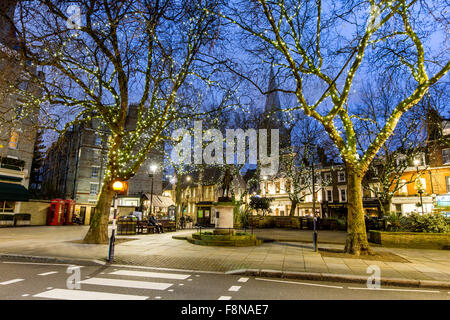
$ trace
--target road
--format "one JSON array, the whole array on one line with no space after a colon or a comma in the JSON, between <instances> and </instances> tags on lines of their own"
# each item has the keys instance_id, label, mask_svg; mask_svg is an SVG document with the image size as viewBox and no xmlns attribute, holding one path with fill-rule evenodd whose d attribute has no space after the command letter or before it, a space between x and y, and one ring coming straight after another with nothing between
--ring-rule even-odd
<instances>
[{"instance_id":1,"label":"road","mask_svg":"<svg viewBox=\"0 0 450 320\"><path fill-rule=\"evenodd\" d=\"M50 300L163 300L327 300L331 299L366 300L429 300L450 300L450 290L395 287L382 287L378 290L370 289L361 284L330 282L319 282L271 278L249 277L219 273L182 270L172 270L157 268L113 265L107 266L72 266L64 264L54 264L10 261L0 261L0 300Z\"/></svg>"}]
</instances>

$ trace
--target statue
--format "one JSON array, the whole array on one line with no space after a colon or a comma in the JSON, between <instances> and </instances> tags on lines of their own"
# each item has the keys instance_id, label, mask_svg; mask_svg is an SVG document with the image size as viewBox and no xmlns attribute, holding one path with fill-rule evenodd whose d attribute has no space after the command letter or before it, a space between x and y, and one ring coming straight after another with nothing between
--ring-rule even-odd
<instances>
[{"instance_id":1,"label":"statue","mask_svg":"<svg viewBox=\"0 0 450 320\"><path fill-rule=\"evenodd\" d=\"M232 177L229 166L228 168L227 166L222 182L222 201L231 201L230 198L229 191L230 193L230 186L232 181Z\"/></svg>"}]
</instances>

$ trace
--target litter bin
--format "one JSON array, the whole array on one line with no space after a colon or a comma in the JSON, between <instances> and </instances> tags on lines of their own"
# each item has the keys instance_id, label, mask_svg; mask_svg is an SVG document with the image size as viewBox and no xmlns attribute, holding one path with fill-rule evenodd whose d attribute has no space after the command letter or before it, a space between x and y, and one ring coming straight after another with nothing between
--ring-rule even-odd
<instances>
[{"instance_id":1,"label":"litter bin","mask_svg":"<svg viewBox=\"0 0 450 320\"><path fill-rule=\"evenodd\" d=\"M136 233L137 218L134 216L128 216L124 217L119 217L117 223L117 235L135 235Z\"/></svg>"}]
</instances>

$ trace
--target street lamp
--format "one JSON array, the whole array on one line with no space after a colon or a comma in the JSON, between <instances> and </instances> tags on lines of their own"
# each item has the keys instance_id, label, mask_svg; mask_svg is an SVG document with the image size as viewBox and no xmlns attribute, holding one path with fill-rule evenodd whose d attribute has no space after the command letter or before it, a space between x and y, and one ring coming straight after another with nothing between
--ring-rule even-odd
<instances>
[{"instance_id":1,"label":"street lamp","mask_svg":"<svg viewBox=\"0 0 450 320\"><path fill-rule=\"evenodd\" d=\"M419 189L417 190L419 194L421 207L422 209L422 215L424 215L424 210L423 206L422 193L424 192L421 186L421 184L419 184ZM420 183L419 176L419 167L420 161L417 159L414 160L414 165L416 166L417 172L417 179Z\"/></svg>"},{"instance_id":2,"label":"street lamp","mask_svg":"<svg viewBox=\"0 0 450 320\"><path fill-rule=\"evenodd\" d=\"M123 182L119 180L113 182L112 187L114 191L114 208L113 225L112 232L109 243L108 256L107 260L110 264L113 261L114 257L115 234L116 228L117 206L117 196L119 192L123 192L126 188L126 184Z\"/></svg>"},{"instance_id":3,"label":"street lamp","mask_svg":"<svg viewBox=\"0 0 450 320\"><path fill-rule=\"evenodd\" d=\"M153 194L153 179L154 175L158 168L159 167L155 164L151 164L149 168L150 169L149 176L151 179L151 191L150 208L150 214L154 213L153 212L152 202Z\"/></svg>"}]
</instances>

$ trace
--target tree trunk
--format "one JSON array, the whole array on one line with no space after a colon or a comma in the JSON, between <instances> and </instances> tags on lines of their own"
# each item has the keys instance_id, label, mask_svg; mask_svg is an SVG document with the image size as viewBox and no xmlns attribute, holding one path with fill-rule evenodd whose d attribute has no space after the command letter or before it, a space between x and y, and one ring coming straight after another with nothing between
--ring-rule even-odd
<instances>
[{"instance_id":1,"label":"tree trunk","mask_svg":"<svg viewBox=\"0 0 450 320\"><path fill-rule=\"evenodd\" d=\"M391 202L392 202L391 198L387 198L383 204L382 209L383 216L388 216L390 215L391 207ZM382 218L381 216L380 218Z\"/></svg>"},{"instance_id":2,"label":"tree trunk","mask_svg":"<svg viewBox=\"0 0 450 320\"><path fill-rule=\"evenodd\" d=\"M295 215L295 212L298 202L299 201L291 200L291 205L289 217L290 215L291 217Z\"/></svg>"},{"instance_id":3,"label":"tree trunk","mask_svg":"<svg viewBox=\"0 0 450 320\"><path fill-rule=\"evenodd\" d=\"M366 231L362 198L362 188L361 184L362 180L362 175L349 168L347 170L348 182L347 187L348 201L347 205L348 211L348 215L347 224L348 222L347 236L345 248L345 252L356 255L366 255L372 253L368 243Z\"/></svg>"},{"instance_id":4,"label":"tree trunk","mask_svg":"<svg viewBox=\"0 0 450 320\"><path fill-rule=\"evenodd\" d=\"M83 241L84 243L93 244L108 244L109 239L108 234L108 225L110 213L111 203L114 196L114 192L111 186L111 183L105 181L102 188L97 204L94 216L91 219L90 227Z\"/></svg>"}]
</instances>

